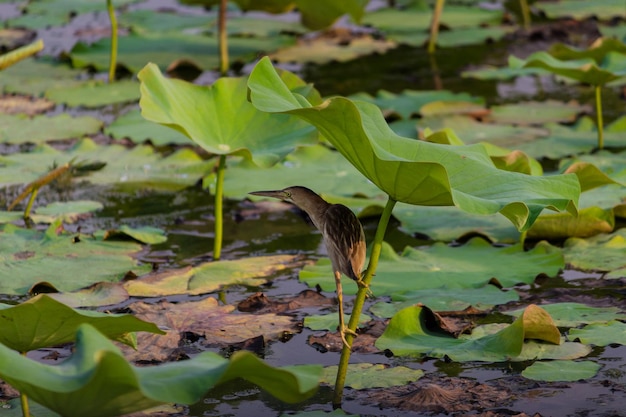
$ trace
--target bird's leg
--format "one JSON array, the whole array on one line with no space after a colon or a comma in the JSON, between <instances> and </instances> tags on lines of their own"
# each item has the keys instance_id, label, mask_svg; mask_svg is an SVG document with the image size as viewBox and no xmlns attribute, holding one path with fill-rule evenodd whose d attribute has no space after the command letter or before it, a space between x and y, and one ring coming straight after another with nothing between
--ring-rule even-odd
<instances>
[{"instance_id":1,"label":"bird's leg","mask_svg":"<svg viewBox=\"0 0 626 417\"><path fill-rule=\"evenodd\" d=\"M344 318L343 303L343 297L341 279L341 272L335 270L335 278L337 295L339 310L339 330L340 336L344 345L349 349L351 349L351 345L347 341L345 334L348 333L356 337L356 333L345 326Z\"/></svg>"},{"instance_id":2,"label":"bird's leg","mask_svg":"<svg viewBox=\"0 0 626 417\"><path fill-rule=\"evenodd\" d=\"M369 298L373 297L373 294L371 290L370 289L369 285L366 284L362 279L365 274L365 271L359 278L355 280L356 283L359 289L366 289L367 291L366 296Z\"/></svg>"}]
</instances>

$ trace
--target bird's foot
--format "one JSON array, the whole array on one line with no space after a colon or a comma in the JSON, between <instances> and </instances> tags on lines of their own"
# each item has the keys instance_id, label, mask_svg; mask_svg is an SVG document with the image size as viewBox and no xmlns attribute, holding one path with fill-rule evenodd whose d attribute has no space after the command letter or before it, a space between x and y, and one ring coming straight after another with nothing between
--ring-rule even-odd
<instances>
[{"instance_id":1,"label":"bird's foot","mask_svg":"<svg viewBox=\"0 0 626 417\"><path fill-rule=\"evenodd\" d=\"M352 347L350 343L349 344L346 338L346 334L349 334L356 338L357 334L357 333L353 331L346 326L342 326L344 327L338 331L342 340L344 346L351 350Z\"/></svg>"},{"instance_id":2,"label":"bird's foot","mask_svg":"<svg viewBox=\"0 0 626 417\"><path fill-rule=\"evenodd\" d=\"M369 285L365 283L360 279L358 280L356 280L357 285L359 289L366 289L367 291L366 295L368 299L373 297L373 293L370 289Z\"/></svg>"}]
</instances>

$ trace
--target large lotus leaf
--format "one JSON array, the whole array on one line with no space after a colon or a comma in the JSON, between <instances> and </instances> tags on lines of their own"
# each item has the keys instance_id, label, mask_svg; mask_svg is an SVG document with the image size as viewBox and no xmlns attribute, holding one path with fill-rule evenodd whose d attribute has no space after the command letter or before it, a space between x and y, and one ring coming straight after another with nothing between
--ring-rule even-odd
<instances>
[{"instance_id":1,"label":"large lotus leaf","mask_svg":"<svg viewBox=\"0 0 626 417\"><path fill-rule=\"evenodd\" d=\"M154 62L162 68L166 68L175 61L184 59L195 63L201 67L207 69L216 68L219 64L217 38L193 35L157 32L153 33L132 34L120 38L118 48L118 63L125 66L132 72L138 71L149 62ZM272 51L293 43L293 39L283 36L276 36L271 38L255 38L251 37L241 38L234 37L229 39L228 45L231 59L251 60L261 51ZM107 37L88 46L82 43L76 44L69 55L74 68L93 66L99 70L106 71L109 65L110 43L110 38Z\"/></svg>"},{"instance_id":2,"label":"large lotus leaf","mask_svg":"<svg viewBox=\"0 0 626 417\"><path fill-rule=\"evenodd\" d=\"M236 260L228 260L217 262L208 262L192 267L187 267L150 274L135 280L128 281L123 284L129 295L144 297L159 297L168 295L183 294L197 295L212 292L229 285L237 285L258 286L267 282L273 274L294 266L295 259L294 255L276 255L273 256L248 257Z\"/></svg>"},{"instance_id":3,"label":"large lotus leaf","mask_svg":"<svg viewBox=\"0 0 626 417\"><path fill-rule=\"evenodd\" d=\"M416 91L417 90L405 90L400 93L396 94L384 90L380 90L375 97L363 93L352 96L352 99L372 102L381 108L386 117L392 114L401 116L403 118L408 119L415 115L419 115L423 106L433 102L457 102L462 101L477 104L484 104L484 99L472 96L467 93L456 93L446 90Z\"/></svg>"},{"instance_id":4,"label":"large lotus leaf","mask_svg":"<svg viewBox=\"0 0 626 417\"><path fill-rule=\"evenodd\" d=\"M102 122L99 120L90 116L83 116L73 117L65 113L50 117L45 115L35 116L31 118L20 115L16 115L0 114L0 142L17 144L26 143L36 143L48 141L74 138L86 135L98 133L102 126Z\"/></svg>"},{"instance_id":5,"label":"large lotus leaf","mask_svg":"<svg viewBox=\"0 0 626 417\"><path fill-rule=\"evenodd\" d=\"M348 365L345 385L354 389L382 388L405 385L418 380L424 375L424 371L401 366L389 367L381 364L361 363L357 363ZM324 373L320 382L332 385L336 379L338 366L329 366L324 368Z\"/></svg>"},{"instance_id":6,"label":"large lotus leaf","mask_svg":"<svg viewBox=\"0 0 626 417\"><path fill-rule=\"evenodd\" d=\"M76 331L81 324L88 323L108 337L134 346L134 338L129 341L127 333L141 331L165 334L152 323L147 322L130 315L109 314L86 310L75 310L51 298L47 295L42 294L17 305L0 304L0 343L19 352L25 352L46 347L50 347L74 341Z\"/></svg>"},{"instance_id":7,"label":"large lotus leaf","mask_svg":"<svg viewBox=\"0 0 626 417\"><path fill-rule=\"evenodd\" d=\"M161 146L171 144L187 145L191 143L190 139L178 131L149 121L142 117L139 109L132 110L121 116L105 128L104 132L116 139L127 138L136 143L141 143L148 140L156 146Z\"/></svg>"},{"instance_id":8,"label":"large lotus leaf","mask_svg":"<svg viewBox=\"0 0 626 417\"><path fill-rule=\"evenodd\" d=\"M542 381L577 381L591 378L595 376L602 366L596 362L588 361L551 361L549 362L538 362L534 363L528 367L521 373L525 378Z\"/></svg>"},{"instance_id":9,"label":"large lotus leaf","mask_svg":"<svg viewBox=\"0 0 626 417\"><path fill-rule=\"evenodd\" d=\"M566 240L563 250L564 255L567 263L579 269L585 270L610 271L623 267L626 256L626 229L622 228L611 234L603 234L585 239L573 237Z\"/></svg>"},{"instance_id":10,"label":"large lotus leaf","mask_svg":"<svg viewBox=\"0 0 626 417\"><path fill-rule=\"evenodd\" d=\"M321 145L316 145L298 148L279 163L268 169L258 167L246 160L228 162L228 173L224 180L224 195L229 198L257 200L261 198L249 195L250 191L272 188L279 189L294 185L303 185L319 192L328 198L328 195L337 196L350 196L355 195L372 196L382 194L379 189L362 176L339 152L333 151ZM214 193L214 173L205 178L205 183Z\"/></svg>"},{"instance_id":11,"label":"large lotus leaf","mask_svg":"<svg viewBox=\"0 0 626 417\"><path fill-rule=\"evenodd\" d=\"M454 361L515 361L524 356L524 348L534 349L533 344L525 344L523 339L540 337L543 341L545 335L550 343L557 343L556 347L567 351L569 347L559 346L553 335L559 335L558 330L546 312L539 307L532 305L527 307L523 315L518 318L515 322L494 333L472 338L456 338L428 329L423 307L417 306L409 307L398 312L391 320L384 333L376 342L376 346L380 349L388 349L396 355L424 355L432 357L448 357ZM538 351L535 360L545 357ZM549 353L554 356L554 351Z\"/></svg>"},{"instance_id":12,"label":"large lotus leaf","mask_svg":"<svg viewBox=\"0 0 626 417\"><path fill-rule=\"evenodd\" d=\"M357 102L341 97L331 98L318 105L312 104L299 94L292 92L275 71L269 59L263 57L251 74L248 82L252 102L259 109L274 113L285 113L297 115L315 125L320 131L358 170L394 200L419 205L455 205L470 213L483 214L503 213L519 230L527 230L544 208L568 211L575 215L580 186L577 179L570 176L537 177L499 170L494 166L482 145L458 146L441 145L400 137L389 128L378 108L371 103Z\"/></svg>"},{"instance_id":13,"label":"large lotus leaf","mask_svg":"<svg viewBox=\"0 0 626 417\"><path fill-rule=\"evenodd\" d=\"M540 1L533 6L541 10L550 18L571 17L577 20L582 20L594 16L602 20L607 20L616 16L623 16L624 10L624 3L620 0L594 0L592 3L585 0L564 1L563 0L556 2Z\"/></svg>"},{"instance_id":14,"label":"large lotus leaf","mask_svg":"<svg viewBox=\"0 0 626 417\"><path fill-rule=\"evenodd\" d=\"M127 80L121 80L114 83L108 83L92 81L76 86L51 88L46 90L45 97L50 100L56 103L62 103L72 107L82 106L89 108L93 108L118 103L123 103L132 102L138 100L140 96L139 91L139 85L135 81Z\"/></svg>"},{"instance_id":15,"label":"large lotus leaf","mask_svg":"<svg viewBox=\"0 0 626 417\"><path fill-rule=\"evenodd\" d=\"M399 311L407 307L420 303L435 311L461 311L471 306L478 309L490 309L497 305L519 300L519 296L516 291L512 290L504 291L493 285L484 285L486 286L475 288L469 288L462 286L452 287L448 286L444 287L410 291L405 293L393 294L392 299L395 302L390 303L386 302L379 302L370 308L371 312L380 317L389 318Z\"/></svg>"},{"instance_id":16,"label":"large lotus leaf","mask_svg":"<svg viewBox=\"0 0 626 417\"><path fill-rule=\"evenodd\" d=\"M45 145L39 146L29 153L17 153L4 157L0 157L0 161L4 166L0 173L0 185L14 185L23 184L37 179L48 168L72 161L102 162L107 164L101 169L82 178L94 184L111 185L118 189L153 189L178 190L194 184L214 167L215 161L205 161L196 153L189 149L182 149L164 158L150 146L139 146L129 149L121 145L100 146L90 139L85 139L78 142L65 153Z\"/></svg>"},{"instance_id":17,"label":"large lotus leaf","mask_svg":"<svg viewBox=\"0 0 626 417\"><path fill-rule=\"evenodd\" d=\"M533 67L542 68L555 74L573 79L580 82L596 86L601 86L618 79L626 75L626 68L607 68L611 61L610 52L603 62L607 67L603 65L598 65L593 58L586 58L571 60L563 60L556 58L547 52L542 51L531 54L525 61L524 67Z\"/></svg>"},{"instance_id":18,"label":"large lotus leaf","mask_svg":"<svg viewBox=\"0 0 626 417\"><path fill-rule=\"evenodd\" d=\"M130 255L141 250L141 246L133 242L105 241L85 235L70 234L61 232L57 234L58 223L53 223L47 232L19 228L9 224L3 226L0 235L0 276L12 278L0 280L0 294L26 294L36 283L45 282L50 284L60 291L72 291L100 281L117 282L130 270L136 273L147 270L147 266L140 266Z\"/></svg>"},{"instance_id":19,"label":"large lotus leaf","mask_svg":"<svg viewBox=\"0 0 626 417\"><path fill-rule=\"evenodd\" d=\"M626 345L626 323L616 320L612 320L605 323L590 324L580 329L570 329L568 333L568 338L571 340L578 340L582 343L586 344L590 344L598 346L606 346L612 344L617 344Z\"/></svg>"},{"instance_id":20,"label":"large lotus leaf","mask_svg":"<svg viewBox=\"0 0 626 417\"><path fill-rule=\"evenodd\" d=\"M574 327L583 324L595 324L604 323L615 320L626 320L626 314L621 311L618 307L592 307L584 304L571 302L565 302L542 305L542 308L550 314L557 326L564 327ZM504 313L518 317L523 311L523 309L512 311Z\"/></svg>"},{"instance_id":21,"label":"large lotus leaf","mask_svg":"<svg viewBox=\"0 0 626 417\"><path fill-rule=\"evenodd\" d=\"M76 351L71 358L57 366L46 365L30 360L0 344L0 374L3 379L35 401L64 416L81 416L104 417L121 415L149 408L167 402L190 404L197 402L214 386L239 377L249 380L283 401L292 402L302 401L314 393L317 388L321 367L311 365L277 368L271 367L249 352L237 352L228 360L212 352L205 352L190 360L149 367L134 367L125 360L118 348L89 325L82 325L77 332Z\"/></svg>"},{"instance_id":22,"label":"large lotus leaf","mask_svg":"<svg viewBox=\"0 0 626 417\"><path fill-rule=\"evenodd\" d=\"M459 247L451 247L442 243L437 243L430 247L419 249L407 247L401 255L397 255L389 245L385 244L382 251L375 278L370 285L372 293L378 296L399 294L415 290L438 288L447 286L473 288L482 287L494 279L504 287L511 287L520 283L531 284L539 274L555 276L564 265L563 257L558 249L544 244L536 246L533 250L525 252L519 245L502 248L493 247L482 239L476 238ZM300 273L300 279L313 287L319 285L324 291L332 291L336 288L329 260L323 259L312 266L306 266ZM357 286L353 281L344 279L344 292L348 294L356 294Z\"/></svg>"},{"instance_id":23,"label":"large lotus leaf","mask_svg":"<svg viewBox=\"0 0 626 417\"><path fill-rule=\"evenodd\" d=\"M315 130L307 124L288 115L273 115L258 110L247 101L247 86L245 78L221 78L209 87L199 86L179 80L165 78L155 64L148 64L139 74L142 96L140 103L143 116L150 120L173 128L186 135L209 152L224 155L229 154L240 155L251 159L257 164L263 166L271 166L291 151L296 145L315 142L316 137ZM291 88L304 88L305 84L297 78L286 75L284 79ZM309 96L315 100L316 95L314 89Z\"/></svg>"}]
</instances>

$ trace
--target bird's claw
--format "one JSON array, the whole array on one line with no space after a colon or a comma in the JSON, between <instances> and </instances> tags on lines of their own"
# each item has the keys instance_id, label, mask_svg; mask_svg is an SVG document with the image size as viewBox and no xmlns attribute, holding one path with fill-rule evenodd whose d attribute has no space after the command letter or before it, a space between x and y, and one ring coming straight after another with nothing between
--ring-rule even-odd
<instances>
[{"instance_id":1,"label":"bird's claw","mask_svg":"<svg viewBox=\"0 0 626 417\"><path fill-rule=\"evenodd\" d=\"M351 350L352 347L350 343L349 344L346 338L346 334L349 334L356 338L357 334L357 333L348 328L349 327L344 326L343 329L340 329L339 332L341 338L344 346Z\"/></svg>"}]
</instances>

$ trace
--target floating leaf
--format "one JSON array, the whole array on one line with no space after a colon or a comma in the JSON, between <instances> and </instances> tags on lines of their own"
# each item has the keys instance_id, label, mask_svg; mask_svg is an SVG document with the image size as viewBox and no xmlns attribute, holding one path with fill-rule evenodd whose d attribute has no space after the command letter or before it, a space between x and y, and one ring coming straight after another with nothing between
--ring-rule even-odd
<instances>
[{"instance_id":1,"label":"floating leaf","mask_svg":"<svg viewBox=\"0 0 626 417\"><path fill-rule=\"evenodd\" d=\"M566 262L577 268L585 270L610 271L622 267L626 258L626 229L620 229L611 234L603 234L585 239L577 238L571 238L567 239L564 245L563 252Z\"/></svg>"},{"instance_id":2,"label":"floating leaf","mask_svg":"<svg viewBox=\"0 0 626 417\"><path fill-rule=\"evenodd\" d=\"M573 1L568 1L549 2L545 1L538 2L532 6L541 10L550 18L571 17L577 20L583 20L588 18L594 16L601 20L607 20L613 17L623 15L623 3L619 0L596 0L592 3L583 0Z\"/></svg>"},{"instance_id":3,"label":"floating leaf","mask_svg":"<svg viewBox=\"0 0 626 417\"><path fill-rule=\"evenodd\" d=\"M550 122L571 122L575 121L578 114L590 111L589 106L582 106L575 102L566 103L552 100L542 102L529 102L510 104L506 104L492 107L487 120L497 123L506 124L519 124L523 125L534 124L544 124Z\"/></svg>"},{"instance_id":4,"label":"floating leaf","mask_svg":"<svg viewBox=\"0 0 626 417\"><path fill-rule=\"evenodd\" d=\"M317 106L309 102L301 95L293 92L283 83L267 58L262 58L250 75L249 84L251 99L255 106L267 112L294 114L314 124L327 139L365 176L396 201L420 205L455 205L469 212L484 214L500 212L513 222L519 230L526 230L544 208L568 211L575 215L579 189L578 179L566 176L537 177L497 170L481 145L460 146L440 145L399 137L389 128L377 107L369 103L351 101L342 97L332 98ZM345 120L354 121L346 125Z\"/></svg>"},{"instance_id":5,"label":"floating leaf","mask_svg":"<svg viewBox=\"0 0 626 417\"><path fill-rule=\"evenodd\" d=\"M600 233L609 233L613 231L615 224L615 218L612 210L606 210L599 207L592 207L580 209L578 217L574 217L560 214L547 214L540 216L527 233L527 238L538 239L561 239L571 237L588 237L596 235Z\"/></svg>"},{"instance_id":6,"label":"floating leaf","mask_svg":"<svg viewBox=\"0 0 626 417\"><path fill-rule=\"evenodd\" d=\"M73 87L63 87L53 88L46 90L45 97L52 101L65 104L72 107L82 106L89 108L93 108L118 103L124 103L136 101L140 98L139 87L136 81L125 80L121 80L114 83L97 82L93 81Z\"/></svg>"},{"instance_id":7,"label":"floating leaf","mask_svg":"<svg viewBox=\"0 0 626 417\"><path fill-rule=\"evenodd\" d=\"M79 219L86 216L95 211L101 210L104 206L100 202L88 200L76 200L68 202L54 202L42 207L37 207L31 215L31 219L36 223L51 223L57 220L61 220L65 223L73 223ZM0 223L16 221L23 218L23 213L19 212L10 212L0 211Z\"/></svg>"},{"instance_id":8,"label":"floating leaf","mask_svg":"<svg viewBox=\"0 0 626 417\"><path fill-rule=\"evenodd\" d=\"M239 155L251 159L260 166L271 166L300 144L312 144L316 137L314 129L305 123L287 115L271 115L256 109L246 99L246 78L221 78L209 87L199 86L179 80L165 78L155 64L149 64L137 75L141 81L142 98L140 102L143 116L150 120L173 128L184 134L211 153L222 155ZM305 84L294 77L284 76L291 88L304 88Z\"/></svg>"},{"instance_id":9,"label":"floating leaf","mask_svg":"<svg viewBox=\"0 0 626 417\"><path fill-rule=\"evenodd\" d=\"M103 240L107 240L116 239L122 237L129 237L141 243L148 244L158 244L167 241L167 237L162 229L148 226L137 228L132 228L126 225L122 225L117 229L106 231L103 236Z\"/></svg>"},{"instance_id":10,"label":"floating leaf","mask_svg":"<svg viewBox=\"0 0 626 417\"><path fill-rule=\"evenodd\" d=\"M197 295L212 292L225 286L232 285L258 286L267 282L271 275L290 267L294 267L295 255L277 255L275 256L249 257L236 260L228 260L217 262L206 262L196 266L154 273L124 283L125 288L131 296L152 297L159 297L168 295L183 294Z\"/></svg>"},{"instance_id":11,"label":"floating leaf","mask_svg":"<svg viewBox=\"0 0 626 417\"><path fill-rule=\"evenodd\" d=\"M600 369L601 365L591 361L566 361L558 360L547 362L535 362L524 370L521 375L529 379L544 381L576 381L593 378Z\"/></svg>"},{"instance_id":12,"label":"floating leaf","mask_svg":"<svg viewBox=\"0 0 626 417\"><path fill-rule=\"evenodd\" d=\"M0 303L0 343L19 352L27 352L32 350L64 344L74 341L77 329L84 323L90 324L107 337L134 346L134 339L128 340L128 333L141 331L162 334L166 334L153 324L139 319L131 315L109 314L85 310L75 310L51 298L47 295L41 294L20 304L12 306Z\"/></svg>"},{"instance_id":13,"label":"floating leaf","mask_svg":"<svg viewBox=\"0 0 626 417\"><path fill-rule=\"evenodd\" d=\"M140 266L130 255L142 249L139 244L128 242L108 242L83 234L56 233L56 229L60 225L52 223L47 233L35 230L24 229L8 224L3 227L0 236L0 276L12 276L11 280L0 280L0 293L25 295L36 283L45 282L50 284L59 291L72 291L100 281L114 282L119 281L130 269L138 273L146 270L148 266Z\"/></svg>"},{"instance_id":14,"label":"floating leaf","mask_svg":"<svg viewBox=\"0 0 626 417\"><path fill-rule=\"evenodd\" d=\"M588 325L580 329L570 329L568 333L568 338L575 341L577 340L585 344L591 344L597 346L606 346L612 344L617 344L626 345L626 323L616 320L612 320L605 323L596 323Z\"/></svg>"},{"instance_id":15,"label":"floating leaf","mask_svg":"<svg viewBox=\"0 0 626 417\"><path fill-rule=\"evenodd\" d=\"M482 287L494 279L505 288L521 283L531 284L539 274L556 275L564 265L561 252L548 245L537 245L533 250L525 252L519 245L497 249L478 237L459 247L450 247L445 244L437 243L430 247L419 249L407 247L399 257L386 243L383 248L377 270L377 275L381 278L372 281L371 290L376 296L399 294L409 291L438 288L445 286L471 288ZM319 285L324 291L334 291L335 285L330 263L327 259L322 259L313 266L306 266L300 273L300 279L312 287ZM357 289L356 284L350 280L344 280L344 293L353 294Z\"/></svg>"},{"instance_id":16,"label":"floating leaf","mask_svg":"<svg viewBox=\"0 0 626 417\"><path fill-rule=\"evenodd\" d=\"M64 416L81 416L104 417L121 415L149 408L167 402L191 404L200 400L208 390L221 383L240 377L257 384L282 401L291 402L301 401L313 394L317 388L320 367L311 365L280 368L271 367L249 352L237 352L228 360L212 352L205 352L187 361L182 361L160 366L134 367L125 360L118 348L89 325L82 325L78 330L76 337L77 342L75 355L58 366L45 365L26 358L0 344L0 377L36 402Z\"/></svg>"},{"instance_id":17,"label":"floating leaf","mask_svg":"<svg viewBox=\"0 0 626 417\"><path fill-rule=\"evenodd\" d=\"M63 113L55 116L44 116L46 115L35 116L31 118L20 115L12 115L0 114L0 142L17 144L26 143L37 143L49 141L74 138L99 132L102 126L102 122L95 118L88 116L73 117L68 114Z\"/></svg>"},{"instance_id":18,"label":"floating leaf","mask_svg":"<svg viewBox=\"0 0 626 417\"><path fill-rule=\"evenodd\" d=\"M81 307L98 307L118 304L128 300L129 296L125 289L120 285L116 283L104 282L99 282L84 288L73 292L51 293L48 296L62 303L74 308Z\"/></svg>"},{"instance_id":19,"label":"floating leaf","mask_svg":"<svg viewBox=\"0 0 626 417\"><path fill-rule=\"evenodd\" d=\"M380 364L362 363L348 364L345 385L354 389L383 388L407 384L418 380L424 375L424 371L401 366L390 367ZM325 368L320 382L333 385L336 378L338 366L330 366Z\"/></svg>"},{"instance_id":20,"label":"floating leaf","mask_svg":"<svg viewBox=\"0 0 626 417\"><path fill-rule=\"evenodd\" d=\"M542 304L542 308L549 313L554 320L557 326L564 327L574 327L583 324L588 324L605 323L614 320L626 320L626 315L620 312L620 309L616 307L592 307L578 303L569 302L565 303ZM515 316L519 316L524 310L521 309L505 313Z\"/></svg>"}]
</instances>

